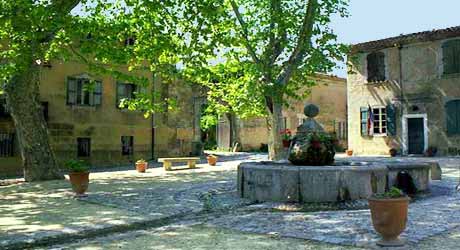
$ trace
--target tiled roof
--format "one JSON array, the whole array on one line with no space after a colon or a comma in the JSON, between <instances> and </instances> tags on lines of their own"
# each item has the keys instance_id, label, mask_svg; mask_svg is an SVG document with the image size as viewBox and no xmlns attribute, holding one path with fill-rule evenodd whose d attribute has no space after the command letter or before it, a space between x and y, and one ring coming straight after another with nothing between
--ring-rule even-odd
<instances>
[{"instance_id":1,"label":"tiled roof","mask_svg":"<svg viewBox=\"0 0 460 250\"><path fill-rule=\"evenodd\" d=\"M352 46L352 53L367 52L373 51L396 46L418 42L423 42L439 40L460 36L460 26L450 27L450 28L427 31L398 36L379 40L362 43L356 44Z\"/></svg>"}]
</instances>

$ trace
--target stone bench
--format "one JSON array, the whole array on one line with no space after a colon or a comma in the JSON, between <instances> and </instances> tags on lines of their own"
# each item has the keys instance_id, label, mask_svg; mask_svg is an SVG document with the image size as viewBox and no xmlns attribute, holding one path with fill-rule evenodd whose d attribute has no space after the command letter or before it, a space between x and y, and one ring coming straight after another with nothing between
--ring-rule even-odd
<instances>
[{"instance_id":1,"label":"stone bench","mask_svg":"<svg viewBox=\"0 0 460 250\"><path fill-rule=\"evenodd\" d=\"M187 162L188 167L192 169L196 167L196 162L200 160L200 158L196 157L178 157L176 158L159 158L158 161L159 162L163 163L163 166L166 171L171 171L172 169L172 163L175 162Z\"/></svg>"}]
</instances>

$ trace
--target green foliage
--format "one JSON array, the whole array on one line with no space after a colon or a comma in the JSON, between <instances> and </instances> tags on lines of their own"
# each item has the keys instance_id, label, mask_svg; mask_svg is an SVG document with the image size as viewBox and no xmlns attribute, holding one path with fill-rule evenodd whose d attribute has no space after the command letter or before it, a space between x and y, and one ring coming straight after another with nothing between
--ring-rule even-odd
<instances>
[{"instance_id":1,"label":"green foliage","mask_svg":"<svg viewBox=\"0 0 460 250\"><path fill-rule=\"evenodd\" d=\"M143 163L146 163L147 161L143 159L140 159L135 162L137 163L141 163L139 164Z\"/></svg>"},{"instance_id":2,"label":"green foliage","mask_svg":"<svg viewBox=\"0 0 460 250\"><path fill-rule=\"evenodd\" d=\"M398 198L405 197L406 196L403 191L395 187L392 187L390 190L382 194L375 194L374 197L380 199L387 199Z\"/></svg>"},{"instance_id":3,"label":"green foliage","mask_svg":"<svg viewBox=\"0 0 460 250\"><path fill-rule=\"evenodd\" d=\"M72 172L87 172L89 171L89 167L84 161L78 160L68 160L65 164L66 168L67 168Z\"/></svg>"},{"instance_id":4,"label":"green foliage","mask_svg":"<svg viewBox=\"0 0 460 250\"><path fill-rule=\"evenodd\" d=\"M214 140L206 140L204 146L204 150L210 150L214 151L217 150L217 142Z\"/></svg>"}]
</instances>

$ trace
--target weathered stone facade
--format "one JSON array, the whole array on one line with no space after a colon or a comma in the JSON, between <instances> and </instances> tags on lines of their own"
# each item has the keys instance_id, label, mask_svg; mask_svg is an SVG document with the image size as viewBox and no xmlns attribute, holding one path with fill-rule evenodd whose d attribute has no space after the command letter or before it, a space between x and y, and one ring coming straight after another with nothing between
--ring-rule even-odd
<instances>
[{"instance_id":1,"label":"weathered stone facade","mask_svg":"<svg viewBox=\"0 0 460 250\"><path fill-rule=\"evenodd\" d=\"M403 154L421 154L431 147L436 147L439 155L456 155L460 153L460 136L455 130L460 123L457 118L459 114L458 109L448 113L447 108L449 101L460 99L460 73L457 65L450 65L460 57L459 50L450 50L447 46L452 41L460 41L460 26L448 29L423 32L354 45L349 59L350 65L348 79L348 131L349 149L353 150L354 154L365 154L380 155L389 154L389 149L394 148ZM366 128L366 117L363 118L363 111L366 115L366 109L374 111L373 132L379 132L373 135L363 132ZM454 126L454 133L448 133L448 122ZM375 55L381 55L380 64L374 60ZM375 73L373 69L377 64L378 68ZM383 112L391 110L390 114ZM383 115L379 118L380 111Z\"/></svg>"},{"instance_id":2,"label":"weathered stone facade","mask_svg":"<svg viewBox=\"0 0 460 250\"><path fill-rule=\"evenodd\" d=\"M338 136L342 144L346 147L347 111L346 96L347 88L345 79L333 76L321 75L318 74L314 81L318 84L310 89L310 94L306 99L301 101L295 100L290 100L290 108L283 110L284 124L285 128L290 130L295 134L298 126L307 118L304 114L304 107L306 103L312 103L316 105L320 108L320 114L315 119L324 127L327 132L335 132ZM264 118L251 118L249 119L237 119L238 139L241 144L242 150L259 150L262 144L268 144L269 132L267 126L267 120ZM218 143L221 148L229 147L229 128L228 121L225 117L221 117L218 128Z\"/></svg>"},{"instance_id":3,"label":"weathered stone facade","mask_svg":"<svg viewBox=\"0 0 460 250\"><path fill-rule=\"evenodd\" d=\"M151 83L145 91L160 91L162 96L157 98L156 103L162 103L165 98L175 99L178 106L174 109L161 113L145 118L142 112L118 108L117 88L119 81L111 76L104 76L92 75L85 66L71 62L52 62L50 67L43 67L41 71L40 89L41 101L47 104L47 120L51 145L55 154L61 165L68 159L82 159L94 166L111 166L129 163L141 158L146 159L171 156L186 156L200 153L200 130L195 128L199 125L200 105L194 105L204 99L199 97L199 91L193 87L180 82L166 84L154 77L151 72L135 72L138 74L148 78ZM102 88L100 105L68 105L68 77L82 77L89 77L93 80L100 81ZM22 172L21 161L18 146L14 145L14 157L0 157L0 176L18 174ZM90 138L90 154L86 157L78 157L78 152L77 138ZM14 125L10 117L0 117L0 134L14 134ZM122 155L122 136L132 137L132 153Z\"/></svg>"}]
</instances>

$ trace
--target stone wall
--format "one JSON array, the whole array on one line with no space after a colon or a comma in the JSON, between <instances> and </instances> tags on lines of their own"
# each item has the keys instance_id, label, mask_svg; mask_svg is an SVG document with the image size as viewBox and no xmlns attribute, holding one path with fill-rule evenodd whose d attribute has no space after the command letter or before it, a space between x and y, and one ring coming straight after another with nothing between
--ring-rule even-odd
<instances>
[{"instance_id":1,"label":"stone wall","mask_svg":"<svg viewBox=\"0 0 460 250\"><path fill-rule=\"evenodd\" d=\"M436 146L440 155L458 154L460 150L460 136L453 136L447 135L445 102L454 99L460 99L459 75L443 75L442 45L446 40L419 43L413 43L400 47L393 47L380 50L385 53L386 81L378 83L367 83L367 62L366 57L368 53L362 52L352 56L352 73L348 75L348 100L349 148L353 150L355 154L387 154L390 148L397 148L403 153L407 153L407 126L402 127L407 116L424 117L427 123L427 142L425 142L425 148L429 146ZM396 107L396 136L368 137L360 135L360 107L383 105L392 104Z\"/></svg>"}]
</instances>

